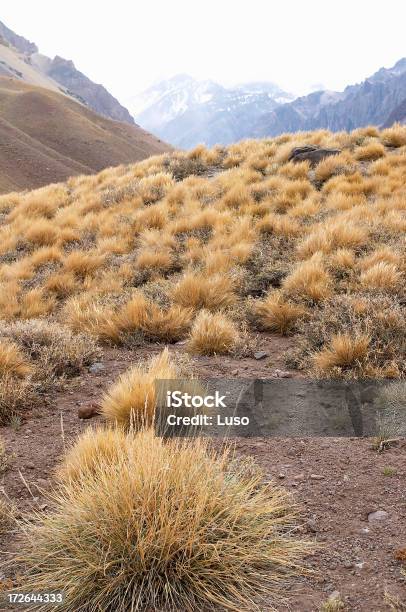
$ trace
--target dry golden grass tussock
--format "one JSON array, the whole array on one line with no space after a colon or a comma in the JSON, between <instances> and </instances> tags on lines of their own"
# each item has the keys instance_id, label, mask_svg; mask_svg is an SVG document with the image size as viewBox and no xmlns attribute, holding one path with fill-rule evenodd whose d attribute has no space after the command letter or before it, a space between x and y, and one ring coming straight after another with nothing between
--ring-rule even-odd
<instances>
[{"instance_id":1,"label":"dry golden grass tussock","mask_svg":"<svg viewBox=\"0 0 406 612\"><path fill-rule=\"evenodd\" d=\"M298 320L306 315L306 309L284 300L280 292L276 291L267 296L265 299L256 301L253 306L253 311L256 319L261 328L270 331L274 331L284 335L288 334L294 330Z\"/></svg>"},{"instance_id":2,"label":"dry golden grass tussock","mask_svg":"<svg viewBox=\"0 0 406 612\"><path fill-rule=\"evenodd\" d=\"M187 346L188 353L205 355L222 354L226 354L232 352L237 346L240 340L239 332L234 323L224 315L220 313L211 313L208 311L202 310L197 317L193 324Z\"/></svg>"},{"instance_id":3,"label":"dry golden grass tussock","mask_svg":"<svg viewBox=\"0 0 406 612\"><path fill-rule=\"evenodd\" d=\"M132 425L138 428L145 425L149 425L153 423L157 400L155 384L156 380L170 380L178 378L181 372L170 356L167 348L162 353L152 358L148 364L134 366L121 375L118 380L105 394L101 403L101 413L107 421L125 427Z\"/></svg>"},{"instance_id":4,"label":"dry golden grass tussock","mask_svg":"<svg viewBox=\"0 0 406 612\"><path fill-rule=\"evenodd\" d=\"M258 222L257 227L260 232L293 237L299 235L303 230L300 224L296 220L284 215L279 215L271 212Z\"/></svg>"},{"instance_id":5,"label":"dry golden grass tussock","mask_svg":"<svg viewBox=\"0 0 406 612\"><path fill-rule=\"evenodd\" d=\"M1 327L0 329L0 377L7 376L22 378L29 376L33 371L32 363L31 365L21 350L15 343L1 337Z\"/></svg>"},{"instance_id":6,"label":"dry golden grass tussock","mask_svg":"<svg viewBox=\"0 0 406 612\"><path fill-rule=\"evenodd\" d=\"M104 257L100 255L96 255L80 251L74 251L67 255L64 261L64 269L68 272L72 272L80 278L93 274L103 265Z\"/></svg>"},{"instance_id":7,"label":"dry golden grass tussock","mask_svg":"<svg viewBox=\"0 0 406 612\"><path fill-rule=\"evenodd\" d=\"M331 340L330 345L314 356L314 363L317 370L324 374L330 373L336 368L344 368L353 367L362 363L367 357L371 339L365 335L354 336L349 333L335 335Z\"/></svg>"},{"instance_id":8,"label":"dry golden grass tussock","mask_svg":"<svg viewBox=\"0 0 406 612\"><path fill-rule=\"evenodd\" d=\"M19 317L22 319L27 319L41 317L46 315L53 311L55 307L55 299L51 296L47 296L42 288L34 288L22 294L20 300Z\"/></svg>"},{"instance_id":9,"label":"dry golden grass tussock","mask_svg":"<svg viewBox=\"0 0 406 612\"><path fill-rule=\"evenodd\" d=\"M100 448L109 448L109 454L119 455L124 445L130 449L115 463L103 459L103 450L91 470L59 487L53 497L52 510L37 514L24 524L24 539L19 557L25 566L24 581L29 589L64 591L66 598L62 609L72 612L81 608L106 610L114 607L117 612L148 610L151 606L167 612L224 609L244 611L277 607L287 579L302 572L303 558L313 547L295 537L296 514L288 493L271 483L263 484L263 475L259 469L249 468L245 462L233 461L228 450L217 454L201 439L163 442L150 431L113 437L107 430L106 443L102 442L103 431L97 434ZM84 449L79 441L79 454ZM58 555L51 554L57 547Z\"/></svg>"},{"instance_id":10,"label":"dry golden grass tussock","mask_svg":"<svg viewBox=\"0 0 406 612\"><path fill-rule=\"evenodd\" d=\"M318 163L315 169L315 177L318 182L323 182L338 174L356 172L356 167L351 156L348 152L345 151L340 154L328 156Z\"/></svg>"},{"instance_id":11,"label":"dry golden grass tussock","mask_svg":"<svg viewBox=\"0 0 406 612\"><path fill-rule=\"evenodd\" d=\"M369 233L367 228L353 224L349 224L344 221L337 220L335 221L328 221L321 224L312 232L302 242L298 244L298 252L301 257L306 258L318 252L329 253L340 248L353 248L365 245L368 239Z\"/></svg>"},{"instance_id":12,"label":"dry golden grass tussock","mask_svg":"<svg viewBox=\"0 0 406 612\"><path fill-rule=\"evenodd\" d=\"M318 302L328 298L332 292L332 279L325 267L321 255L317 253L308 260L298 264L291 274L284 279L282 286L284 293L293 297L296 296L303 299Z\"/></svg>"},{"instance_id":13,"label":"dry golden grass tussock","mask_svg":"<svg viewBox=\"0 0 406 612\"><path fill-rule=\"evenodd\" d=\"M162 199L165 195L175 184L171 174L159 173L154 175L143 178L138 185L138 191L145 205L148 205L154 203Z\"/></svg>"},{"instance_id":14,"label":"dry golden grass tussock","mask_svg":"<svg viewBox=\"0 0 406 612\"><path fill-rule=\"evenodd\" d=\"M364 146L358 147L355 151L355 159L362 161L374 161L384 156L386 152L384 146L380 143L376 141L372 141Z\"/></svg>"},{"instance_id":15,"label":"dry golden grass tussock","mask_svg":"<svg viewBox=\"0 0 406 612\"><path fill-rule=\"evenodd\" d=\"M350 249L339 249L331 254L329 262L331 269L336 272L347 272L354 270L356 266L356 261L354 252Z\"/></svg>"},{"instance_id":16,"label":"dry golden grass tussock","mask_svg":"<svg viewBox=\"0 0 406 612\"><path fill-rule=\"evenodd\" d=\"M300 163L288 162L282 166L278 169L278 176L284 176L290 179L307 179L310 168L310 164L307 160Z\"/></svg>"},{"instance_id":17,"label":"dry golden grass tussock","mask_svg":"<svg viewBox=\"0 0 406 612\"><path fill-rule=\"evenodd\" d=\"M120 332L122 341L125 341L125 337L135 332L140 332L144 338L151 340L157 340L167 342L175 342L184 338L190 327L194 312L192 308L188 308L177 305L172 305L168 308L163 309L146 298L142 293L138 292L119 310L113 320Z\"/></svg>"},{"instance_id":18,"label":"dry golden grass tussock","mask_svg":"<svg viewBox=\"0 0 406 612\"><path fill-rule=\"evenodd\" d=\"M43 247L39 248L33 252L30 258L30 262L32 266L33 270L35 270L45 265L59 263L62 259L62 253L60 249L56 247L52 246L53 247Z\"/></svg>"},{"instance_id":19,"label":"dry golden grass tussock","mask_svg":"<svg viewBox=\"0 0 406 612\"><path fill-rule=\"evenodd\" d=\"M375 250L371 253L358 261L359 266L363 270L367 269L376 264L380 263L384 263L391 264L400 269L402 262L402 258L399 253L395 252L390 247L384 246Z\"/></svg>"},{"instance_id":20,"label":"dry golden grass tussock","mask_svg":"<svg viewBox=\"0 0 406 612\"><path fill-rule=\"evenodd\" d=\"M126 457L131 447L129 443L132 439L124 435L121 429L107 427L95 429L89 427L68 450L61 465L57 467L56 474L59 481L67 483L71 481L77 481L88 474L94 473L105 465L110 465L119 464L122 459Z\"/></svg>"},{"instance_id":21,"label":"dry golden grass tussock","mask_svg":"<svg viewBox=\"0 0 406 612\"><path fill-rule=\"evenodd\" d=\"M37 246L49 246L54 244L57 240L58 236L58 232L53 223L46 219L39 219L31 224L25 234L25 240L30 243Z\"/></svg>"},{"instance_id":22,"label":"dry golden grass tussock","mask_svg":"<svg viewBox=\"0 0 406 612\"><path fill-rule=\"evenodd\" d=\"M398 124L396 124L390 128L386 129L381 132L381 137L382 141L385 145L398 148L401 147L406 146L406 127Z\"/></svg>"},{"instance_id":23,"label":"dry golden grass tussock","mask_svg":"<svg viewBox=\"0 0 406 612\"><path fill-rule=\"evenodd\" d=\"M78 333L83 332L95 337L103 341L112 341L120 344L120 331L115 319L115 312L113 308L107 305L102 304L87 294L83 294L82 296L69 298L66 302L62 314L62 320L74 331Z\"/></svg>"},{"instance_id":24,"label":"dry golden grass tussock","mask_svg":"<svg viewBox=\"0 0 406 612\"><path fill-rule=\"evenodd\" d=\"M252 201L249 189L242 183L240 184L234 184L229 190L222 198L222 203L225 209L238 209L248 205L252 204Z\"/></svg>"},{"instance_id":25,"label":"dry golden grass tussock","mask_svg":"<svg viewBox=\"0 0 406 612\"><path fill-rule=\"evenodd\" d=\"M79 290L80 286L77 279L73 273L64 273L56 272L58 273L51 274L46 281L44 287L45 291L53 295L58 299L65 299L72 295Z\"/></svg>"},{"instance_id":26,"label":"dry golden grass tussock","mask_svg":"<svg viewBox=\"0 0 406 612\"><path fill-rule=\"evenodd\" d=\"M173 265L173 257L170 251L162 249L145 249L140 251L135 262L136 267L141 270L146 270L165 271L170 270Z\"/></svg>"},{"instance_id":27,"label":"dry golden grass tussock","mask_svg":"<svg viewBox=\"0 0 406 612\"><path fill-rule=\"evenodd\" d=\"M235 301L235 295L233 291L233 281L226 276L218 275L214 275L209 277L192 273L186 273L175 286L173 292L173 298L174 302L184 307L191 307L195 309L206 309L214 311L232 305Z\"/></svg>"},{"instance_id":28,"label":"dry golden grass tussock","mask_svg":"<svg viewBox=\"0 0 406 612\"><path fill-rule=\"evenodd\" d=\"M388 263L381 261L366 269L360 276L360 283L367 291L395 292L404 288L404 277L394 264Z\"/></svg>"}]
</instances>

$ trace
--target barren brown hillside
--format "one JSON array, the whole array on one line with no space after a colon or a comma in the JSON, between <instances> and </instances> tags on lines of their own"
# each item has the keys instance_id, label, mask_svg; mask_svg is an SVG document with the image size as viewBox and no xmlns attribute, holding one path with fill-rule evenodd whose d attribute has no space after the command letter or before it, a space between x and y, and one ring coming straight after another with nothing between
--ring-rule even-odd
<instances>
[{"instance_id":1,"label":"barren brown hillside","mask_svg":"<svg viewBox=\"0 0 406 612\"><path fill-rule=\"evenodd\" d=\"M33 188L49 183L62 181L73 175L82 174L90 174L110 166L139 161L151 155L161 153L171 148L139 127L108 120L100 116L65 96L39 87L31 86L9 78L0 78L0 192Z\"/></svg>"}]
</instances>

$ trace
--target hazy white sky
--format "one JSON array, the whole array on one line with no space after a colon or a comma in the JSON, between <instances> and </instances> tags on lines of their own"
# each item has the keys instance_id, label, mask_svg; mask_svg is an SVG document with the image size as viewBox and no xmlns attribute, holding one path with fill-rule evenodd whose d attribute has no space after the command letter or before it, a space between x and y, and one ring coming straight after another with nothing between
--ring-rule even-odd
<instances>
[{"instance_id":1,"label":"hazy white sky","mask_svg":"<svg viewBox=\"0 0 406 612\"><path fill-rule=\"evenodd\" d=\"M342 89L348 84L361 81L382 66L389 67L406 54L406 1L402 0L248 0L242 2L235 0L54 0L1 0L0 19L16 32L37 43L41 52L53 57L56 53L75 62L75 66L94 80L103 84L124 103L154 80L181 72L186 72L198 78L209 78L225 83L253 80L270 80L295 93L305 93L316 83L331 89Z\"/></svg>"}]
</instances>

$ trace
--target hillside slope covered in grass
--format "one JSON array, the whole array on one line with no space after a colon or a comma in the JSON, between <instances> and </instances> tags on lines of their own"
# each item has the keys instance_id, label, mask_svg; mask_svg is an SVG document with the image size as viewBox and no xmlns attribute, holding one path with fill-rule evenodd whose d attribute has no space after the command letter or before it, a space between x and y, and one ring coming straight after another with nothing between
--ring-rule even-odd
<instances>
[{"instance_id":1,"label":"hillside slope covered in grass","mask_svg":"<svg viewBox=\"0 0 406 612\"><path fill-rule=\"evenodd\" d=\"M22 380L33 374L24 369L37 354L31 336L42 337L41 322L29 319L46 319L65 331L67 346L81 333L93 337L94 342L134 347L153 342L165 344L186 340L185 349L192 354L243 354L252 350L254 335L261 330L294 337L294 348L285 356L288 366L310 376L400 378L405 376L406 322L405 318L406 128L396 127L379 132L374 127L336 135L324 131L281 136L272 140L247 141L225 148L198 148L188 153L177 152L154 157L134 165L122 165L93 176L81 176L28 193L13 193L0 197L0 335L2 339L3 371ZM294 147L308 143L336 148L342 151L311 167L308 161L287 161Z\"/></svg>"},{"instance_id":2,"label":"hillside slope covered in grass","mask_svg":"<svg viewBox=\"0 0 406 612\"><path fill-rule=\"evenodd\" d=\"M106 119L64 95L2 76L0 83L0 192L37 187L48 183L66 180L70 176L80 174L91 174L109 166L141 160L151 155L169 150L168 146L140 128Z\"/></svg>"}]
</instances>

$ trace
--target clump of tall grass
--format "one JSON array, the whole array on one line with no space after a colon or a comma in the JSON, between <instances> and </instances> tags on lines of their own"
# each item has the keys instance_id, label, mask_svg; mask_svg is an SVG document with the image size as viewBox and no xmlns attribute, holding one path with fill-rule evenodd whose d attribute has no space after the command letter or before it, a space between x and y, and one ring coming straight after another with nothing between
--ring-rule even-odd
<instances>
[{"instance_id":1,"label":"clump of tall grass","mask_svg":"<svg viewBox=\"0 0 406 612\"><path fill-rule=\"evenodd\" d=\"M253 310L255 318L260 327L266 330L277 332L283 335L290 333L295 329L297 321L307 313L304 308L285 300L279 291L269 293L265 299L256 301L253 306Z\"/></svg>"},{"instance_id":2,"label":"clump of tall grass","mask_svg":"<svg viewBox=\"0 0 406 612\"><path fill-rule=\"evenodd\" d=\"M300 574L304 554L309 551L310 545L294 536L296 517L289 494L272 483L264 483L263 474L234 459L228 450L216 454L203 439L165 442L145 430L135 435L109 431L95 433L98 446L89 463L83 462L81 471L68 469L63 482L53 495L51 510L37 514L25 523L19 558L25 567L24 583L28 589L63 591L66 597L61 609L71 612L83 609L116 610L120 612L155 609L169 612L224 609L237 610L272 609L283 595L286 578ZM70 466L75 452L83 461L83 441L68 456Z\"/></svg>"},{"instance_id":3,"label":"clump of tall grass","mask_svg":"<svg viewBox=\"0 0 406 612\"><path fill-rule=\"evenodd\" d=\"M158 355L154 357L145 365L140 364L130 368L119 377L118 381L107 390L101 402L101 413L107 421L126 427L133 425L139 427L144 424L150 425L154 422L155 410L157 406L156 380L169 380L180 378L182 370L170 355L167 348Z\"/></svg>"},{"instance_id":4,"label":"clump of tall grass","mask_svg":"<svg viewBox=\"0 0 406 612\"><path fill-rule=\"evenodd\" d=\"M209 355L216 354L224 354L229 353L236 348L240 339L238 330L234 323L227 317L221 313L211 313L208 311L202 310L193 324L187 346L187 350L193 354Z\"/></svg>"}]
</instances>

